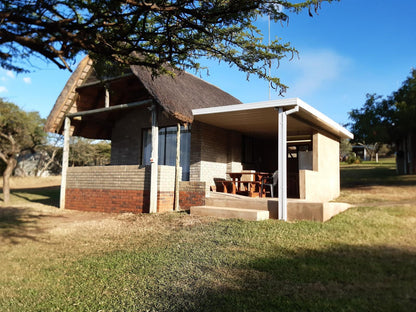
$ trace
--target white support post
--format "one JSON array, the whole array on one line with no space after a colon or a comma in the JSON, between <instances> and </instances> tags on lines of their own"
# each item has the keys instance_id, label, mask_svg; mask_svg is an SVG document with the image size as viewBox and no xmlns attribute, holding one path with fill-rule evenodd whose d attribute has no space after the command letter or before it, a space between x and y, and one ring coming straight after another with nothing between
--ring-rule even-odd
<instances>
[{"instance_id":1,"label":"white support post","mask_svg":"<svg viewBox=\"0 0 416 312\"><path fill-rule=\"evenodd\" d=\"M65 209L65 200L66 186L67 172L69 160L69 143L70 131L71 121L69 117L65 117L64 130L64 144L63 149L62 170L61 186L60 193L60 209Z\"/></svg>"},{"instance_id":2,"label":"white support post","mask_svg":"<svg viewBox=\"0 0 416 312\"><path fill-rule=\"evenodd\" d=\"M152 137L151 158L150 163L151 161L150 192L150 202L149 213L157 213L158 182L158 136L159 134L157 116L157 106L154 104L151 111L152 121L152 132L151 130Z\"/></svg>"},{"instance_id":3,"label":"white support post","mask_svg":"<svg viewBox=\"0 0 416 312\"><path fill-rule=\"evenodd\" d=\"M180 165L180 144L181 144L180 140L181 132L181 127L179 122L177 125L177 135L176 154L175 174L175 196L174 209L175 211L179 211L179 194L180 170L179 171Z\"/></svg>"},{"instance_id":4,"label":"white support post","mask_svg":"<svg viewBox=\"0 0 416 312\"><path fill-rule=\"evenodd\" d=\"M284 108L279 108L278 113L278 216L279 220L287 221L287 116L283 109Z\"/></svg>"},{"instance_id":5,"label":"white support post","mask_svg":"<svg viewBox=\"0 0 416 312\"><path fill-rule=\"evenodd\" d=\"M110 95L109 88L106 84L105 89L105 108L111 107L110 106Z\"/></svg>"},{"instance_id":6,"label":"white support post","mask_svg":"<svg viewBox=\"0 0 416 312\"><path fill-rule=\"evenodd\" d=\"M278 216L279 220L287 221L287 116L291 114L299 111L299 106L296 106L286 111L281 107L278 108Z\"/></svg>"}]
</instances>

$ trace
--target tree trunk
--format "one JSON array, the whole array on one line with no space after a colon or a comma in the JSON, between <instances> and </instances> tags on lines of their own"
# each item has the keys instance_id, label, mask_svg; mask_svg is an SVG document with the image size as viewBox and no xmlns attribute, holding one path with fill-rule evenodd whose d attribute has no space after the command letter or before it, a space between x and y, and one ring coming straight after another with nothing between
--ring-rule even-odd
<instances>
[{"instance_id":1,"label":"tree trunk","mask_svg":"<svg viewBox=\"0 0 416 312\"><path fill-rule=\"evenodd\" d=\"M4 204L8 204L10 201L10 177L13 171L17 164L17 160L16 159L12 157L7 162L7 166L3 174L3 198Z\"/></svg>"},{"instance_id":2,"label":"tree trunk","mask_svg":"<svg viewBox=\"0 0 416 312\"><path fill-rule=\"evenodd\" d=\"M41 177L43 174L55 160L55 158L57 154L58 149L54 149L56 150L53 150L52 155L51 155L49 160L39 169L40 165L38 163L38 166L36 174L37 177ZM39 163L42 161L45 155L42 154L42 156L40 159Z\"/></svg>"}]
</instances>

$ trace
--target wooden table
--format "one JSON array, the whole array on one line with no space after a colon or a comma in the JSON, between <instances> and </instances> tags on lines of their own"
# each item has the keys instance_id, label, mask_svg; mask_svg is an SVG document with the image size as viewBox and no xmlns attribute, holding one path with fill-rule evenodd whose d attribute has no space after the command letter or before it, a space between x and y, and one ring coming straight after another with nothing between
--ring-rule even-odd
<instances>
[{"instance_id":1,"label":"wooden table","mask_svg":"<svg viewBox=\"0 0 416 312\"><path fill-rule=\"evenodd\" d=\"M263 177L272 175L270 173L264 172L226 172L232 180L231 187L231 194L239 194L246 195L250 197L262 197L262 194L260 194L261 181ZM248 179L242 180L243 175L248 176L252 175L252 179Z\"/></svg>"}]
</instances>

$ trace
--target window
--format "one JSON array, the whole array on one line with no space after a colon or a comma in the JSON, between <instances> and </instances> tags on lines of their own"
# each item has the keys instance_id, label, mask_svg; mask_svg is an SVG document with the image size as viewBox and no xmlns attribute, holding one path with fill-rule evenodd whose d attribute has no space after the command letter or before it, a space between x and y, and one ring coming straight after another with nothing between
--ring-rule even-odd
<instances>
[{"instance_id":1,"label":"window","mask_svg":"<svg viewBox=\"0 0 416 312\"><path fill-rule=\"evenodd\" d=\"M176 125L171 127L167 127L159 128L158 165L164 165L175 166L176 158L176 143L177 129ZM189 181L190 161L190 142L191 134L189 128L185 129L185 127L181 126L180 157L180 165L182 169L182 181ZM150 165L151 151L151 129L143 129L142 140L142 165Z\"/></svg>"}]
</instances>

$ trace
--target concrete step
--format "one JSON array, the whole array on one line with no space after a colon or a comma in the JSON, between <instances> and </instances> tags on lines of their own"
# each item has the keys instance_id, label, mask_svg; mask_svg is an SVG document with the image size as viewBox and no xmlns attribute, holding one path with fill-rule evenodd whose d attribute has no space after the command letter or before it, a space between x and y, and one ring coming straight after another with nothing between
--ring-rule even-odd
<instances>
[{"instance_id":1,"label":"concrete step","mask_svg":"<svg viewBox=\"0 0 416 312\"><path fill-rule=\"evenodd\" d=\"M222 218L237 218L252 221L256 221L265 220L269 219L269 211L265 210L246 209L240 208L233 208L213 206L193 206L190 210L190 215L203 216L210 216Z\"/></svg>"},{"instance_id":2,"label":"concrete step","mask_svg":"<svg viewBox=\"0 0 416 312\"><path fill-rule=\"evenodd\" d=\"M213 197L207 197L205 203L207 206L211 206L231 208L251 209L260 210L269 210L268 207L270 204L268 200L264 198L263 199L257 198L246 198L224 197L217 197L211 196ZM277 203L277 199L276 200Z\"/></svg>"}]
</instances>

